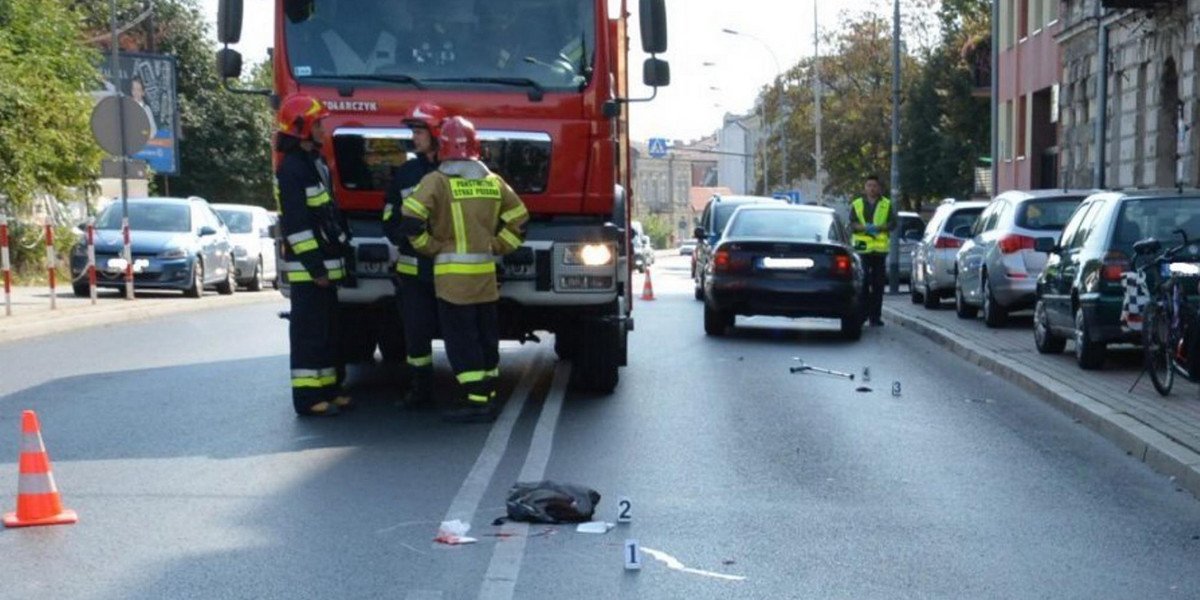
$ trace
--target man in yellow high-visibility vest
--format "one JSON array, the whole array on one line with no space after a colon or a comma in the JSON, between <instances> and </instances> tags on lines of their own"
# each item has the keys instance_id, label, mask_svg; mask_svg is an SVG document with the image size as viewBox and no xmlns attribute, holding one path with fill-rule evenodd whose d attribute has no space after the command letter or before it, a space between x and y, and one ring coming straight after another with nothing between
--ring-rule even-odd
<instances>
[{"instance_id":1,"label":"man in yellow high-visibility vest","mask_svg":"<svg viewBox=\"0 0 1200 600\"><path fill-rule=\"evenodd\" d=\"M860 256L864 271L864 283L862 287L862 305L865 317L874 327L883 325L881 317L884 288L887 282L886 263L890 239L890 231L895 228L896 217L891 200L882 195L882 187L878 177L872 174L866 179L865 196L857 198L851 203L851 226L853 246Z\"/></svg>"}]
</instances>

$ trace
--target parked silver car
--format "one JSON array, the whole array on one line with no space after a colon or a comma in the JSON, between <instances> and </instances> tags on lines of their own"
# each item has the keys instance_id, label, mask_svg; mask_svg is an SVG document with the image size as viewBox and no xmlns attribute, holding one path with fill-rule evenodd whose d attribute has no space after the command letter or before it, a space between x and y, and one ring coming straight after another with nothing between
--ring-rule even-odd
<instances>
[{"instance_id":1,"label":"parked silver car","mask_svg":"<svg viewBox=\"0 0 1200 600\"><path fill-rule=\"evenodd\" d=\"M233 204L214 204L213 208L229 229L231 242L233 243L237 284L256 292L263 288L265 281L277 282L277 260L276 243L271 233L272 218L269 212L262 207Z\"/></svg>"},{"instance_id":2,"label":"parked silver car","mask_svg":"<svg viewBox=\"0 0 1200 600\"><path fill-rule=\"evenodd\" d=\"M925 222L918 213L902 211L897 213L897 221L894 233L898 238L899 275L902 283L911 283L912 254L926 226Z\"/></svg>"},{"instance_id":3,"label":"parked silver car","mask_svg":"<svg viewBox=\"0 0 1200 600\"><path fill-rule=\"evenodd\" d=\"M954 232L957 237L969 237L956 256L956 310L959 318L970 319L982 308L987 327L1004 327L1010 311L1032 308L1035 302L1036 282L1047 261L1047 254L1035 250L1036 239L1040 237L1057 238L1077 207L1092 190L1060 190L1008 191L996 197L970 229L961 226Z\"/></svg>"},{"instance_id":4,"label":"parked silver car","mask_svg":"<svg viewBox=\"0 0 1200 600\"><path fill-rule=\"evenodd\" d=\"M939 307L942 299L953 295L955 287L955 264L958 251L962 247L964 240L954 235L955 230L964 226L971 227L987 206L988 201L958 201L947 198L937 209L923 233L921 240L914 245L910 270L911 294L913 303L923 303L926 308L933 309Z\"/></svg>"}]
</instances>

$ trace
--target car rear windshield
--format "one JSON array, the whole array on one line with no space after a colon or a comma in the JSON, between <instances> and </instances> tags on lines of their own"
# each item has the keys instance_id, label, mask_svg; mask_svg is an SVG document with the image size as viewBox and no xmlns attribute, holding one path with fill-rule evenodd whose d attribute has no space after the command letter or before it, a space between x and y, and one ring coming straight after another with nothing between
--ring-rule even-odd
<instances>
[{"instance_id":1,"label":"car rear windshield","mask_svg":"<svg viewBox=\"0 0 1200 600\"><path fill-rule=\"evenodd\" d=\"M1015 223L1017 227L1042 231L1058 231L1062 230L1081 201L1084 197L1061 197L1026 201L1020 204L1017 210Z\"/></svg>"},{"instance_id":2,"label":"car rear windshield","mask_svg":"<svg viewBox=\"0 0 1200 600\"><path fill-rule=\"evenodd\" d=\"M253 216L251 212L236 210L217 210L217 212L232 234L244 234L253 232Z\"/></svg>"},{"instance_id":3,"label":"car rear windshield","mask_svg":"<svg viewBox=\"0 0 1200 600\"><path fill-rule=\"evenodd\" d=\"M952 234L957 228L965 226L969 227L973 226L978 219L983 210L983 206L977 208L963 209L956 211L950 215L942 229L947 233Z\"/></svg>"},{"instance_id":4,"label":"car rear windshield","mask_svg":"<svg viewBox=\"0 0 1200 600\"><path fill-rule=\"evenodd\" d=\"M729 202L719 203L714 206L713 219L713 231L719 235L725 230L730 218L739 207L755 204L754 202L746 201L741 202Z\"/></svg>"},{"instance_id":5,"label":"car rear windshield","mask_svg":"<svg viewBox=\"0 0 1200 600\"><path fill-rule=\"evenodd\" d=\"M131 230L138 231L171 232L191 232L190 206L176 204L129 203L128 208ZM106 230L117 230L121 228L122 212L120 203L114 203L104 210L97 220L96 228Z\"/></svg>"},{"instance_id":6,"label":"car rear windshield","mask_svg":"<svg viewBox=\"0 0 1200 600\"><path fill-rule=\"evenodd\" d=\"M778 240L817 242L840 241L835 218L831 213L794 210L746 209L738 213L729 227L728 238L760 238Z\"/></svg>"},{"instance_id":7,"label":"car rear windshield","mask_svg":"<svg viewBox=\"0 0 1200 600\"><path fill-rule=\"evenodd\" d=\"M1164 247L1183 240L1175 231L1183 229L1190 241L1200 239L1200 198L1164 198L1157 199L1128 200L1122 204L1113 240L1116 247L1131 247L1134 242L1149 238L1154 238L1164 242Z\"/></svg>"},{"instance_id":8,"label":"car rear windshield","mask_svg":"<svg viewBox=\"0 0 1200 600\"><path fill-rule=\"evenodd\" d=\"M902 240L909 231L916 231L923 234L926 225L919 218L906 216L899 217L898 230Z\"/></svg>"}]
</instances>

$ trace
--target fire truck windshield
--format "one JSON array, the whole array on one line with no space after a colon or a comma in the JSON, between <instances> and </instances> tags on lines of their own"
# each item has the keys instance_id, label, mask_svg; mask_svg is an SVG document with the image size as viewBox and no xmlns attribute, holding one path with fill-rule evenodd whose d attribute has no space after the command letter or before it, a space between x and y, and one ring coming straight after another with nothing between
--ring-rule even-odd
<instances>
[{"instance_id":1,"label":"fire truck windshield","mask_svg":"<svg viewBox=\"0 0 1200 600\"><path fill-rule=\"evenodd\" d=\"M427 78L437 87L494 86L513 79L529 80L548 91L581 90L590 79L595 50L595 18L593 0L392 0L372 3L359 0L306 0L302 11L289 7L285 33L289 67L294 78L341 78L422 85Z\"/></svg>"}]
</instances>

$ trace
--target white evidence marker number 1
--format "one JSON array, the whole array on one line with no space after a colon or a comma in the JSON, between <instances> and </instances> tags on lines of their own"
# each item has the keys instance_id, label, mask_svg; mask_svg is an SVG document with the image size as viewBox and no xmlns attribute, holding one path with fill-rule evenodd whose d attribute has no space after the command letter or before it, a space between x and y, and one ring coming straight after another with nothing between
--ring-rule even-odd
<instances>
[{"instance_id":1,"label":"white evidence marker number 1","mask_svg":"<svg viewBox=\"0 0 1200 600\"><path fill-rule=\"evenodd\" d=\"M629 539L625 541L624 551L625 570L640 570L642 567L641 553L637 540Z\"/></svg>"},{"instance_id":2,"label":"white evidence marker number 1","mask_svg":"<svg viewBox=\"0 0 1200 600\"><path fill-rule=\"evenodd\" d=\"M632 503L628 497L620 497L618 500L618 508L617 523L628 523L632 521Z\"/></svg>"}]
</instances>

